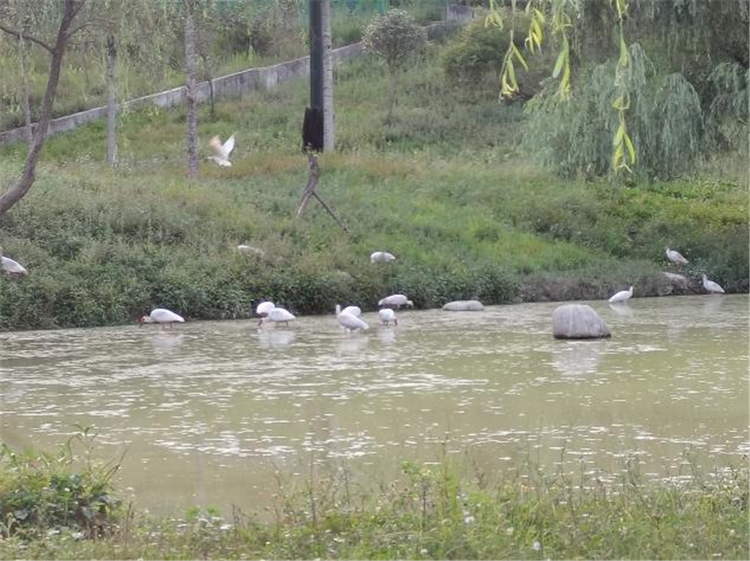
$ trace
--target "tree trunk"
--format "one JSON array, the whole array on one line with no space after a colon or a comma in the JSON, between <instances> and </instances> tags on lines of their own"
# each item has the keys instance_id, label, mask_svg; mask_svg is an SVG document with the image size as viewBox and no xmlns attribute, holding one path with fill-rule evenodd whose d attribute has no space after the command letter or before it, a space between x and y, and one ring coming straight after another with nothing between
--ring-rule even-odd
<instances>
[{"instance_id":1,"label":"tree trunk","mask_svg":"<svg viewBox=\"0 0 750 561\"><path fill-rule=\"evenodd\" d=\"M389 68L389 92L388 111L386 121L388 124L392 124L393 112L396 102L397 84L397 72L396 68Z\"/></svg>"},{"instance_id":2,"label":"tree trunk","mask_svg":"<svg viewBox=\"0 0 750 561\"><path fill-rule=\"evenodd\" d=\"M116 141L116 121L118 109L116 98L116 91L115 70L117 50L114 36L110 34L107 39L106 68L107 96L107 163L113 168L117 166Z\"/></svg>"},{"instance_id":3,"label":"tree trunk","mask_svg":"<svg viewBox=\"0 0 750 561\"><path fill-rule=\"evenodd\" d=\"M22 78L22 86L21 99L25 122L27 143L30 150L33 143L33 133L32 120L30 106L30 96L28 78L28 69L26 57L26 46L24 40L23 34L25 27L25 18L24 3L20 1L19 6L18 18L19 40L18 44L20 65Z\"/></svg>"},{"instance_id":4,"label":"tree trunk","mask_svg":"<svg viewBox=\"0 0 750 561\"><path fill-rule=\"evenodd\" d=\"M0 197L0 217L25 196L32 186L35 180L35 170L40 154L45 142L51 117L53 105L59 80L62 63L65 51L70 38L69 34L71 26L82 4L73 0L65 0L63 9L63 13L52 55L47 85L34 138L21 177L15 185Z\"/></svg>"},{"instance_id":5,"label":"tree trunk","mask_svg":"<svg viewBox=\"0 0 750 561\"><path fill-rule=\"evenodd\" d=\"M191 2L186 1L185 26L184 32L187 79L187 112L188 134L188 176L192 179L196 179L198 175L197 128L196 77L195 79L196 53L195 32Z\"/></svg>"},{"instance_id":6,"label":"tree trunk","mask_svg":"<svg viewBox=\"0 0 750 561\"><path fill-rule=\"evenodd\" d=\"M323 69L323 106L324 128L324 152L334 151L335 141L334 116L333 65L331 53L332 49L331 20L331 0L322 0L321 8L322 16Z\"/></svg>"}]
</instances>

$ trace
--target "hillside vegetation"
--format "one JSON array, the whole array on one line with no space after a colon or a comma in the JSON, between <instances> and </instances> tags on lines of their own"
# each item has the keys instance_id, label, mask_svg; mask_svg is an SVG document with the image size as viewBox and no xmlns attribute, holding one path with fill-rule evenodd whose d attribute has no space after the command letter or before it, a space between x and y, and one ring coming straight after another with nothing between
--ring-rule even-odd
<instances>
[{"instance_id":1,"label":"hillside vegetation","mask_svg":"<svg viewBox=\"0 0 750 561\"><path fill-rule=\"evenodd\" d=\"M267 297L299 314L330 313L337 302L372 308L386 293L406 292L418 307L432 307L457 298L477 298L489 305L527 300L601 298L634 284L636 297L670 292L660 272L669 269L664 254L665 245L678 249L691 261L685 271L698 291L702 271L730 292L748 291L748 205L747 156L732 153L707 163L689 178L624 185L605 180L561 179L536 163L534 149L520 147L526 118L521 103L498 103L494 94L457 87L445 79L439 64L442 45L434 45L401 79L399 98L392 123L384 124L388 81L383 67L367 56L344 64L337 73L337 153L321 155L320 194L342 217L350 232L342 232L314 200L301 220L293 217L307 178L307 160L300 150L302 118L309 88L304 81L218 104L215 121L203 112L198 123L203 151L210 136L238 133L231 169L202 162L200 180L191 184L185 177L184 110L151 110L123 115L120 140L120 168L114 172L104 164L105 128L101 122L49 139L34 189L0 222L0 240L7 255L23 263L31 273L21 280L0 279L0 328L23 329L122 324L159 305L194 319L250 317L253 302ZM18 144L0 149L0 184L7 185L21 170L26 147ZM393 251L399 260L386 266L369 264L371 251ZM264 257L248 257L235 249L244 242L264 250Z\"/></svg>"}]
</instances>

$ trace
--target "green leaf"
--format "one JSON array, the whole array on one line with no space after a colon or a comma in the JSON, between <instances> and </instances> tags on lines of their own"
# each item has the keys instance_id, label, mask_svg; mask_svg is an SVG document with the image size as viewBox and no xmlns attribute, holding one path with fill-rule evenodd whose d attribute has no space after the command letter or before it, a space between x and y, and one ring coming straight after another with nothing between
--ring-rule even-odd
<instances>
[{"instance_id":1,"label":"green leaf","mask_svg":"<svg viewBox=\"0 0 750 561\"><path fill-rule=\"evenodd\" d=\"M626 133L625 132L625 126L622 122L619 127L613 140L613 146L620 146L622 142L623 137Z\"/></svg>"},{"instance_id":2,"label":"green leaf","mask_svg":"<svg viewBox=\"0 0 750 561\"><path fill-rule=\"evenodd\" d=\"M564 64L567 58L567 50L563 50L559 53L553 72L552 77L557 78L562 70Z\"/></svg>"}]
</instances>

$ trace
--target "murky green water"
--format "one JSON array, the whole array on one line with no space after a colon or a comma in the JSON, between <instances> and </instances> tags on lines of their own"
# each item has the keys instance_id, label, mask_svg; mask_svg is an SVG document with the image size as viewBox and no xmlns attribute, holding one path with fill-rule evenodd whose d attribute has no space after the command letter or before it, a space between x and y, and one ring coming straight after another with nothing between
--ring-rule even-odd
<instances>
[{"instance_id":1,"label":"murky green water","mask_svg":"<svg viewBox=\"0 0 750 561\"><path fill-rule=\"evenodd\" d=\"M684 450L693 449L704 465L723 465L748 452L748 299L747 295L635 299L620 313L603 302L590 303L612 327L611 341L563 342L550 337L551 313L558 303L492 307L481 313L401 311L399 327L378 327L375 314L364 314L372 329L363 334L342 333L334 316L302 318L289 328L269 326L258 332L256 322L196 322L165 330L152 326L0 334L2 349L2 440L12 446L52 447L74 431L74 424L94 425L100 430L100 456L109 457L127 450L118 487L132 487L138 504L162 512L182 513L190 504L215 505L225 511L231 503L252 509L267 503L274 486L273 471L305 472L312 461L330 465L346 462L355 478L387 477L405 457L435 461L442 451L468 453L486 470L505 470L529 459L552 467L565 449L566 469L599 468L613 473L622 469L625 457L637 457L647 478L679 474Z\"/></svg>"}]
</instances>

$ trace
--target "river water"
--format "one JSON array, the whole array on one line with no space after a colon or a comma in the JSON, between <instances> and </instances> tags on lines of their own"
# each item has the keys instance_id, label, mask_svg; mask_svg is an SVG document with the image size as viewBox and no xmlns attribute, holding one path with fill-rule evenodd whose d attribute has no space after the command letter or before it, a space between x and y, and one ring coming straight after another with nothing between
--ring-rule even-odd
<instances>
[{"instance_id":1,"label":"river water","mask_svg":"<svg viewBox=\"0 0 750 561\"><path fill-rule=\"evenodd\" d=\"M53 449L80 425L97 427L97 457L113 458L125 453L116 486L133 494L137 505L162 513L182 513L191 505L213 505L224 511L232 504L253 510L269 503L277 471L305 476L311 465L345 465L361 481L390 478L403 458L435 462L446 454L467 455L487 473L504 471L529 461L551 469L621 471L627 458L635 459L646 478L669 478L684 473L686 450L706 468L736 462L748 451L748 295L635 298L625 307L613 308L605 302L589 302L612 328L611 340L568 342L551 338L551 313L558 304L546 303L490 307L483 312L401 311L399 327L379 327L375 313L362 315L372 328L363 333L344 334L333 315L301 318L288 327L258 327L255 321L193 322L169 330L155 326L2 333L1 439L11 447Z\"/></svg>"}]
</instances>

